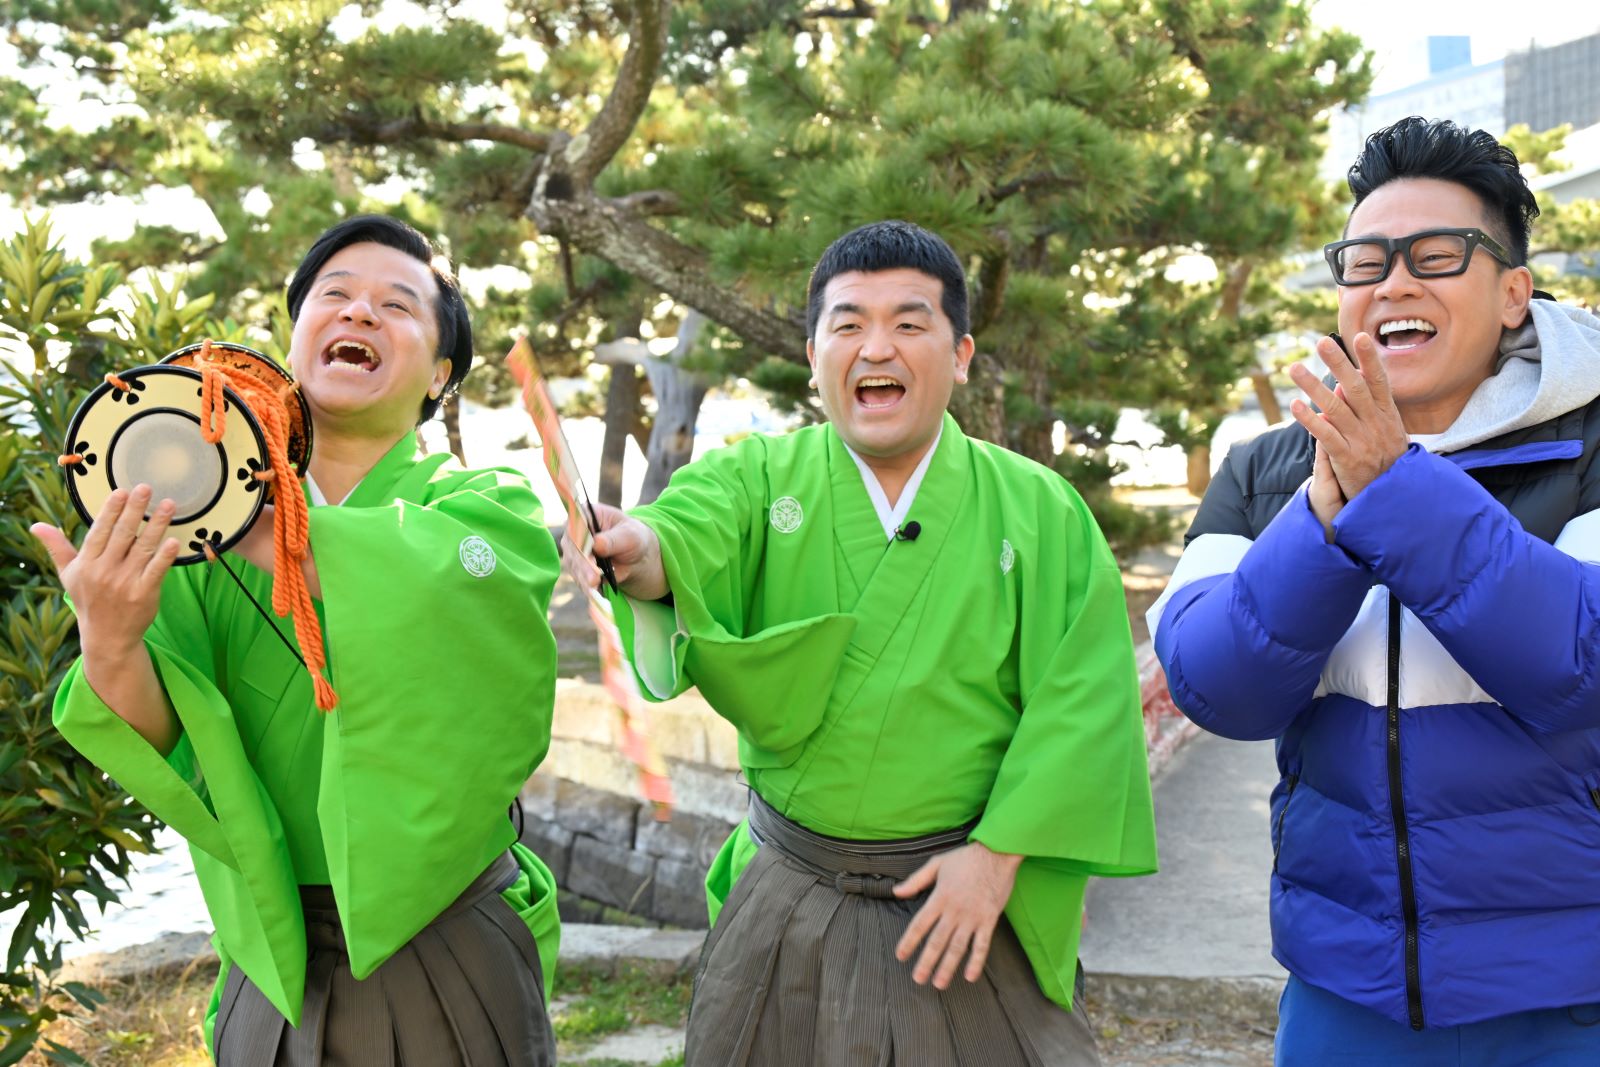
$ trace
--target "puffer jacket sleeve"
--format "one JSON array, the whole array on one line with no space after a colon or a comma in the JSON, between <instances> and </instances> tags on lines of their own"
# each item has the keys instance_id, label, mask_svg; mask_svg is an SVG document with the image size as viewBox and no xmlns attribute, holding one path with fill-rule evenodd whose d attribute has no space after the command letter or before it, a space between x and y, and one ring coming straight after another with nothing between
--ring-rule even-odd
<instances>
[{"instance_id":1,"label":"puffer jacket sleeve","mask_svg":"<svg viewBox=\"0 0 1600 1067\"><path fill-rule=\"evenodd\" d=\"M1329 654L1354 619L1372 581L1369 572L1339 547L1327 543L1322 525L1311 511L1304 488L1295 493L1257 539L1251 540L1235 450L1227 457L1207 492L1190 533L1190 539L1166 592L1149 613L1150 629L1175 702L1194 722L1211 732L1236 739L1255 740L1278 737L1311 702Z\"/></svg>"},{"instance_id":2,"label":"puffer jacket sleeve","mask_svg":"<svg viewBox=\"0 0 1600 1067\"><path fill-rule=\"evenodd\" d=\"M1530 534L1485 489L1453 463L1414 446L1351 501L1336 521L1337 541L1372 570L1429 629L1462 668L1509 713L1537 731L1554 732L1600 727L1600 487L1593 463L1584 486L1580 513L1567 524L1554 546ZM1416 515L1428 515L1427 523L1414 522Z\"/></svg>"}]
</instances>

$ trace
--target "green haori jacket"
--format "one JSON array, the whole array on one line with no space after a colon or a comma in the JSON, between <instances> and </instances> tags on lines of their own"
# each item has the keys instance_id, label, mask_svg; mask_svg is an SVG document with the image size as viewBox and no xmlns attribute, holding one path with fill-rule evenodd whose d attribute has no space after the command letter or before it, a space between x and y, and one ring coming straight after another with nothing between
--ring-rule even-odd
<instances>
[{"instance_id":1,"label":"green haori jacket","mask_svg":"<svg viewBox=\"0 0 1600 1067\"><path fill-rule=\"evenodd\" d=\"M658 533L674 605L615 600L625 644L646 693L663 700L693 685L739 731L740 762L753 789L787 817L821 834L857 839L893 839L941 831L978 819L972 838L995 850L1026 855L1006 910L1047 997L1070 1007L1086 877L1145 874L1156 867L1154 823L1137 680L1120 572L1085 504L1058 474L1002 448L966 438L949 416L908 518L921 525L915 541L887 540L858 468L831 425L815 426L782 437L754 436L682 468L656 502L633 513ZM756 847L741 826L724 846L707 879L713 919Z\"/></svg>"},{"instance_id":2,"label":"green haori jacket","mask_svg":"<svg viewBox=\"0 0 1600 1067\"><path fill-rule=\"evenodd\" d=\"M446 908L515 836L506 809L548 749L557 652L545 615L560 563L537 499L522 474L504 470L463 470L448 454L417 457L415 434L408 434L372 469L343 505L312 508L310 545L323 592L319 605L337 709L325 715L315 708L309 676L215 563L171 570L146 645L183 730L180 741L165 758L100 701L76 664L56 696L54 722L69 742L187 839L224 959L242 968L273 1005L297 1026L305 984L306 942L298 885L331 884L338 903L354 976L362 980ZM559 938L553 877L538 859L518 848L525 876L518 908L537 938L548 991ZM231 563L259 603L270 605L271 576L241 561ZM278 620L280 633L296 642L289 620Z\"/></svg>"}]
</instances>

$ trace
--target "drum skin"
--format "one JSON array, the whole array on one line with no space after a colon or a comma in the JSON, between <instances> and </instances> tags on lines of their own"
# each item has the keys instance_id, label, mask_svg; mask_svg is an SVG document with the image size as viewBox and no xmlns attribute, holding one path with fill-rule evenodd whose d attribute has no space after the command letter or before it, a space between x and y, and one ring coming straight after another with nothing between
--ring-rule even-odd
<instances>
[{"instance_id":1,"label":"drum skin","mask_svg":"<svg viewBox=\"0 0 1600 1067\"><path fill-rule=\"evenodd\" d=\"M170 497L179 505L168 534L181 544L177 565L204 561L206 543L218 554L235 544L251 526L266 501L267 483L256 478L254 473L270 468L266 440L257 421L232 389L224 389L225 430L222 440L214 445L204 442L200 422L202 373L190 367L166 363L130 369L118 375L126 390L108 381L94 389L76 411L68 427L68 452L79 459L64 466L71 500L84 521L91 523L115 488L131 489L141 482L152 486L152 503Z\"/></svg>"}]
</instances>

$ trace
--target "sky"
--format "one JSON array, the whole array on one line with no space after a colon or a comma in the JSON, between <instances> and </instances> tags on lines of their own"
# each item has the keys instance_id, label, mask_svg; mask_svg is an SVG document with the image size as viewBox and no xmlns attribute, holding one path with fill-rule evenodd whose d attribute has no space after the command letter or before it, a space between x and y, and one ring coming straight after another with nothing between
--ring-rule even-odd
<instances>
[{"instance_id":1,"label":"sky","mask_svg":"<svg viewBox=\"0 0 1600 1067\"><path fill-rule=\"evenodd\" d=\"M1357 34L1376 55L1375 95L1421 81L1427 76L1426 38L1431 35L1471 37L1473 63L1480 64L1503 58L1508 50L1524 50L1533 42L1547 47L1600 31L1600 5L1588 0L1493 0L1319 0L1313 9L1313 20L1322 27L1337 26ZM1507 12L1516 11L1514 21Z\"/></svg>"},{"instance_id":2,"label":"sky","mask_svg":"<svg viewBox=\"0 0 1600 1067\"><path fill-rule=\"evenodd\" d=\"M1376 54L1375 95L1423 80L1427 76L1426 40L1429 35L1463 35L1471 37L1473 62L1482 63L1502 58L1508 49L1523 49L1535 41L1542 45L1555 44L1600 31L1600 5L1590 0L1515 0L1516 26L1509 26L1508 3L1464 0L1317 0L1312 18L1320 26L1337 26L1356 33ZM94 238L131 233L134 216L124 202L56 210L55 217L70 252L82 254ZM195 220L191 199L184 192L155 193L143 212L148 218ZM0 236L19 228L22 215L6 202L0 202ZM463 0L480 18L494 5L493 0ZM10 66L6 47L0 43L0 72Z\"/></svg>"}]
</instances>

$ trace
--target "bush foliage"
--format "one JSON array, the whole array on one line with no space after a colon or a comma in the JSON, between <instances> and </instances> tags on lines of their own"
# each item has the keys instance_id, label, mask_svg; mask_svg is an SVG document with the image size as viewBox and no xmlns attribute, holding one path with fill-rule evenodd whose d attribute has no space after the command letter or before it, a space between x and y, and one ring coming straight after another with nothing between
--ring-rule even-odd
<instances>
[{"instance_id":1,"label":"bush foliage","mask_svg":"<svg viewBox=\"0 0 1600 1067\"><path fill-rule=\"evenodd\" d=\"M63 943L89 934L94 912L85 905L113 903L129 872L132 854L151 852L157 821L66 743L51 725L51 705L56 690L79 653L76 626L44 549L28 530L37 521L60 526L76 543L83 531L54 458L64 450L67 423L82 397L107 371L155 361L181 344L238 331L205 320L209 298L185 299L178 284L152 279L137 287L126 283L115 266L91 266L72 260L57 242L47 221L38 218L0 247L0 710L0 920L12 928L0 978L0 1067L13 1063L34 1048L50 1062L82 1063L74 1053L40 1036L40 1028L67 1011L93 1010L98 995L79 984L58 982Z\"/></svg>"}]
</instances>

